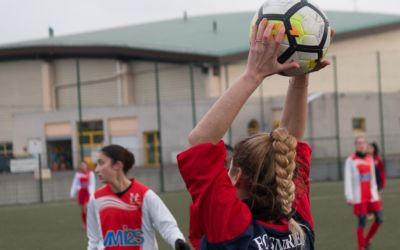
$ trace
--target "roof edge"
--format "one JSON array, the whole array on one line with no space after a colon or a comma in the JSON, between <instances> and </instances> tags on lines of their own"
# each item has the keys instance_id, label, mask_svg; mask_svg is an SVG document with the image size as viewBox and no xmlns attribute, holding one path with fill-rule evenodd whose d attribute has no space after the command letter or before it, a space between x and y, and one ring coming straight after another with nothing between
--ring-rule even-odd
<instances>
[{"instance_id":1,"label":"roof edge","mask_svg":"<svg viewBox=\"0 0 400 250\"><path fill-rule=\"evenodd\" d=\"M0 61L27 59L40 59L49 60L53 59L78 57L82 58L117 58L123 60L135 59L138 60L144 60L161 61L179 63L186 63L190 62L195 63L219 63L219 57L217 56L186 53L171 52L123 47L109 46L28 46L30 47L16 48L10 48L0 49Z\"/></svg>"},{"instance_id":2,"label":"roof edge","mask_svg":"<svg viewBox=\"0 0 400 250\"><path fill-rule=\"evenodd\" d=\"M374 27L362 29L355 31L342 32L342 33L335 35L333 42L334 41L339 41L360 37L382 33L388 32L394 29L400 29L400 22L396 22L398 23L393 23Z\"/></svg>"}]
</instances>

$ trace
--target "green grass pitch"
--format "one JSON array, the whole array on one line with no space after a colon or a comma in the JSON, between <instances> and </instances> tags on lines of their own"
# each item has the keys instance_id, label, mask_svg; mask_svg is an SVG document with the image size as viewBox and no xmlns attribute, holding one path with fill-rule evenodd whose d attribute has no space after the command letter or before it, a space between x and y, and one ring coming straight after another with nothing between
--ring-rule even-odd
<instances>
[{"instance_id":1,"label":"green grass pitch","mask_svg":"<svg viewBox=\"0 0 400 250\"><path fill-rule=\"evenodd\" d=\"M86 249L86 237L84 232L80 227L80 217L78 207L74 202L70 202L39 204L0 207L0 249L35 250L59 250ZM352 213L352 208L345 204L343 196L343 183L339 182L312 183L312 192L311 199L316 235L316 249L321 250L348 250L356 249L356 238L355 234L356 218ZM373 241L373 249L385 250L398 248L400 232L400 218L398 213L400 206L400 180L388 180L388 184L383 194L385 221L380 230ZM188 208L190 199L186 192L164 193L161 197L175 216L182 231L187 235L188 229ZM171 249L163 241L159 238L160 249Z\"/></svg>"}]
</instances>

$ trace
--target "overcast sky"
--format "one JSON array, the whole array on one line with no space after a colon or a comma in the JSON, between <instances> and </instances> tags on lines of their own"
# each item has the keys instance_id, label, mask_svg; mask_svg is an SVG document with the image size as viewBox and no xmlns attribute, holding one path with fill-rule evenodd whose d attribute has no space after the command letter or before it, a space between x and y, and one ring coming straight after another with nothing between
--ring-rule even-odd
<instances>
[{"instance_id":1,"label":"overcast sky","mask_svg":"<svg viewBox=\"0 0 400 250\"><path fill-rule=\"evenodd\" d=\"M108 28L173 18L181 18L185 9L189 16L228 12L247 11L256 11L265 0L0 0L0 44L46 37L48 33L48 26L53 27L56 36ZM400 0L314 0L323 10L352 10L400 14Z\"/></svg>"}]
</instances>

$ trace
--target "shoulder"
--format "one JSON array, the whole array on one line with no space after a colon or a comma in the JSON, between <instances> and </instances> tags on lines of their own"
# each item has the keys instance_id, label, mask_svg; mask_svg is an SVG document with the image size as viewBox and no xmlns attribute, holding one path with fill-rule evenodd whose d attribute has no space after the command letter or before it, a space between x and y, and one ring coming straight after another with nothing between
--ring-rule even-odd
<instances>
[{"instance_id":1,"label":"shoulder","mask_svg":"<svg viewBox=\"0 0 400 250\"><path fill-rule=\"evenodd\" d=\"M182 152L177 155L178 162L183 162L181 161L189 160L194 157L199 156L201 157L205 155L209 156L210 155L216 155L225 154L225 145L223 141L221 140L218 144L207 143L196 145L191 147L185 151Z\"/></svg>"},{"instance_id":2,"label":"shoulder","mask_svg":"<svg viewBox=\"0 0 400 250\"><path fill-rule=\"evenodd\" d=\"M310 146L307 143L303 142L298 142L298 144L296 148L296 161L298 165L309 168L309 167L311 163L311 156L312 150Z\"/></svg>"},{"instance_id":3,"label":"shoulder","mask_svg":"<svg viewBox=\"0 0 400 250\"><path fill-rule=\"evenodd\" d=\"M102 187L95 191L94 196L95 199L99 199L98 198L112 194L113 194L113 193L108 184L107 184L103 186Z\"/></svg>"},{"instance_id":4,"label":"shoulder","mask_svg":"<svg viewBox=\"0 0 400 250\"><path fill-rule=\"evenodd\" d=\"M304 141L299 141L296 148L296 151L298 151L298 153L305 154L310 154L312 153L312 149L308 143Z\"/></svg>"},{"instance_id":5,"label":"shoulder","mask_svg":"<svg viewBox=\"0 0 400 250\"><path fill-rule=\"evenodd\" d=\"M131 191L136 192L142 193L143 194L147 193L150 189L149 187L140 182L135 179L132 179L132 183L133 183L131 187Z\"/></svg>"}]
</instances>

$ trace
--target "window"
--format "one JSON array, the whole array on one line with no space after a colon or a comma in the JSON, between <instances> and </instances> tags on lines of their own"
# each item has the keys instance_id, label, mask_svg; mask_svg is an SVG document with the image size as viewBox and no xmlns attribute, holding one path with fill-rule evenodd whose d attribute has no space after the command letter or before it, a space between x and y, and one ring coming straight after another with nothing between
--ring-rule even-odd
<instances>
[{"instance_id":1,"label":"window","mask_svg":"<svg viewBox=\"0 0 400 250\"><path fill-rule=\"evenodd\" d=\"M352 121L352 126L353 132L365 132L366 130L365 118L356 117L358 118L353 118Z\"/></svg>"},{"instance_id":2,"label":"window","mask_svg":"<svg viewBox=\"0 0 400 250\"><path fill-rule=\"evenodd\" d=\"M160 152L159 135L158 131L148 131L143 133L144 144L145 154L145 165L151 167L158 167L160 164Z\"/></svg>"},{"instance_id":3,"label":"window","mask_svg":"<svg viewBox=\"0 0 400 250\"><path fill-rule=\"evenodd\" d=\"M0 143L0 155L3 156L11 156L12 154L13 148L12 143L8 142L3 142L5 143Z\"/></svg>"},{"instance_id":4,"label":"window","mask_svg":"<svg viewBox=\"0 0 400 250\"><path fill-rule=\"evenodd\" d=\"M102 121L92 121L90 122L82 122L82 131L80 137L80 144L85 147L89 147L92 148L97 147L101 147L103 143L104 139L103 130L103 125ZM78 132L79 135L79 122L77 126Z\"/></svg>"},{"instance_id":5,"label":"window","mask_svg":"<svg viewBox=\"0 0 400 250\"><path fill-rule=\"evenodd\" d=\"M220 76L220 69L219 65L213 65L213 76L218 77Z\"/></svg>"},{"instance_id":6,"label":"window","mask_svg":"<svg viewBox=\"0 0 400 250\"><path fill-rule=\"evenodd\" d=\"M258 121L254 119L252 119L248 124L247 129L248 135L251 135L259 132L260 130L260 126Z\"/></svg>"},{"instance_id":7,"label":"window","mask_svg":"<svg viewBox=\"0 0 400 250\"><path fill-rule=\"evenodd\" d=\"M93 154L96 152L103 146L104 138L103 126L103 122L101 121L94 121L82 122L81 132L80 133L79 123L78 121L77 127L79 138L79 143L82 148L83 158L88 164L91 169L94 169L95 166Z\"/></svg>"},{"instance_id":8,"label":"window","mask_svg":"<svg viewBox=\"0 0 400 250\"><path fill-rule=\"evenodd\" d=\"M276 107L272 108L272 130L273 130L279 127L280 125L280 121L282 116L283 108L281 107Z\"/></svg>"}]
</instances>

